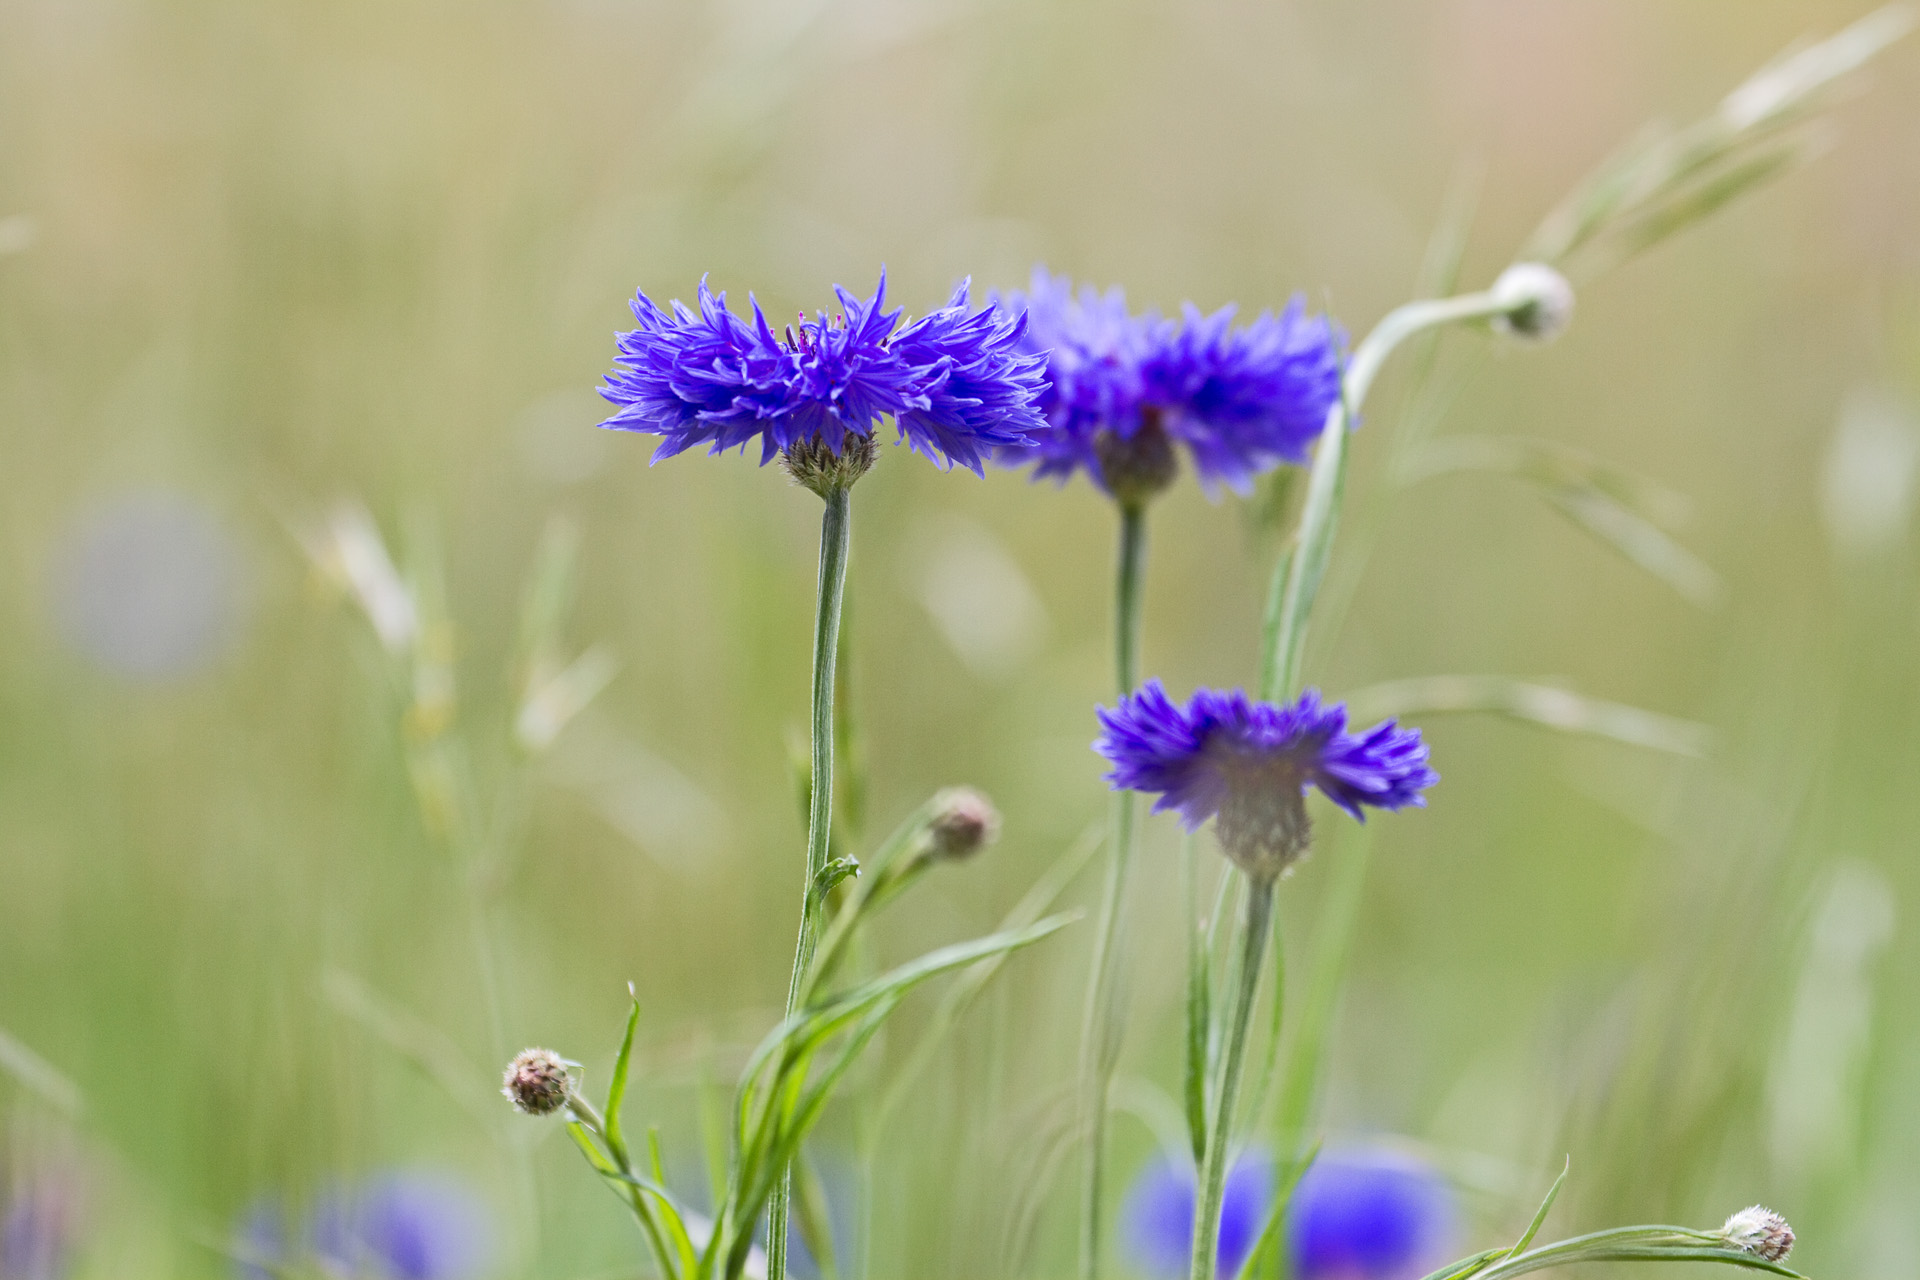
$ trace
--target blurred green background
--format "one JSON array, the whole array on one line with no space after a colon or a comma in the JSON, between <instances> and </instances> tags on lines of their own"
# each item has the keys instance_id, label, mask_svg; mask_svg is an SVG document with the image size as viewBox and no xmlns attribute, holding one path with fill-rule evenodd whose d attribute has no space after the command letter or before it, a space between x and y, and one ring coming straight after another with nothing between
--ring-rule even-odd
<instances>
[{"instance_id":1,"label":"blurred green background","mask_svg":"<svg viewBox=\"0 0 1920 1280\"><path fill-rule=\"evenodd\" d=\"M790 761L804 718L818 500L748 460L683 457L650 469L648 440L597 432L594 394L633 289L689 298L701 274L779 315L870 285L881 264L910 313L936 306L957 278L1019 287L1036 260L1156 306L1278 306L1299 290L1357 334L1410 292L1451 190L1478 190L1461 283L1484 285L1566 189L1649 119L1689 120L1788 43L1858 17L1855 3L1469 0L1336 3L843 0L247 3L0 0L0 997L8 1167L76 1169L80 1275L231 1275L234 1222L263 1194L301 1198L368 1169L458 1169L498 1211L498 1274L613 1278L641 1270L639 1238L554 1127L504 1114L497 1065L525 1043L552 1044L603 1084L631 979L646 1010L634 1115L659 1123L677 1181L700 1186L700 1106L774 1017L785 978L804 835ZM1712 727L1699 760L1472 715L1418 717L1444 779L1427 811L1378 819L1324 1116L1332 1134L1398 1134L1457 1176L1471 1248L1522 1222L1567 1152L1575 1171L1554 1229L1648 1220L1709 1224L1759 1198L1794 1221L1806 1271L1876 1280L1920 1276L1920 871L1912 854L1920 803L1920 596L1911 510L1920 428L1920 41L1882 59L1814 164L1583 290L1572 332L1538 352L1449 337L1437 365L1453 398L1439 432L1539 435L1619 463L1686 498L1677 536L1720 580L1705 607L1629 563L1511 478L1447 474L1398 491L1335 554L1345 625L1317 632L1308 675L1332 693L1434 672L1523 674ZM984 787L1007 816L992 856L929 881L874 940L889 959L989 927L1104 809L1090 707L1107 694L1112 511L1090 488L944 474L891 450L857 492L849 638L871 832L950 782ZM1072 1079L1088 927L1014 960L880 1136L871 1175L873 1273L942 1277L1068 1272L1071 1196L1056 1186L1028 1250L1007 1241L1043 1125ZM296 539L343 499L364 503L411 573L442 566L457 740L498 840L480 877L421 820L392 665ZM1270 545L1237 500L1211 503L1186 484L1155 511L1145 665L1177 690L1250 681ZM582 536L568 654L598 640L621 664L605 694L536 760L513 751L519 601L555 515ZM1181 948L1172 827L1152 824L1134 906L1135 1017L1123 1072L1177 1088ZM1295 960L1352 836L1326 821L1323 847L1282 892ZM1406 382L1400 368L1357 437L1356 502L1378 493ZM861 1089L883 1088L924 1013L906 1013ZM846 1113L821 1135L830 1183L857 1162ZM1122 1175L1152 1149L1145 1128L1120 1126Z\"/></svg>"}]
</instances>

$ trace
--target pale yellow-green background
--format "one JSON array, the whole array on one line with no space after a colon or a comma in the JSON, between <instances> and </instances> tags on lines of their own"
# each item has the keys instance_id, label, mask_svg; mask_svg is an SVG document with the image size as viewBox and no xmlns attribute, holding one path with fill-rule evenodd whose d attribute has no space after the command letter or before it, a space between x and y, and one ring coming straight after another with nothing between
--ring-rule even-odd
<instances>
[{"instance_id":1,"label":"pale yellow-green background","mask_svg":"<svg viewBox=\"0 0 1920 1280\"><path fill-rule=\"evenodd\" d=\"M683 457L650 469L646 439L595 434L595 397L632 289L689 298L700 275L783 316L890 270L895 300L924 312L962 275L1007 288L1039 260L1152 305L1275 307L1300 290L1357 334L1409 292L1452 183L1482 174L1462 284L1484 285L1570 184L1650 119L1690 120L1781 47L1859 16L1858 4L1361 0L1356 3L831 0L253 3L0 1L0 219L19 214L0 289L0 1026L69 1075L85 1097L77 1122L0 1077L17 1164L72 1144L87 1187L85 1275L228 1274L218 1246L251 1199L393 1165L461 1168L499 1205L503 1237L538 1249L500 1272L571 1279L635 1273L640 1240L559 1135L491 1112L494 1063L526 1042L552 1043L603 1080L631 978L647 1011L634 1111L660 1123L677 1179L698 1186L697 1064L725 1074L771 1018L784 984L803 843L787 751L804 718L817 500L743 459ZM1572 332L1538 353L1450 338L1442 365L1463 387L1441 431L1541 435L1631 467L1690 500L1679 538L1723 578L1718 605L1702 610L1576 529L1513 479L1437 477L1394 501L1360 560L1336 551L1334 590L1355 592L1345 629L1317 635L1308 675L1333 692L1429 672L1513 672L1713 726L1704 763L1480 717L1422 718L1443 780L1426 812L1382 818L1334 1060L1330 1129L1403 1135L1461 1178L1464 1247L1496 1242L1571 1151L1574 1175L1555 1230L1646 1220L1708 1224L1758 1198L1789 1214L1818 1276L1920 1276L1917 792L1920 606L1909 526L1847 553L1822 524L1822 477L1849 396L1910 433L1920 389L1920 46L1909 40L1857 83L1818 162L1584 290ZM988 927L1103 806L1090 710L1107 692L1111 510L1090 488L948 474L893 450L857 492L850 645L876 827L952 781L986 787L1006 810L1003 846L903 903L875 941L885 959ZM457 874L417 819L380 654L362 618L318 584L285 524L359 498L396 542L406 520L439 533L457 636L460 715L485 783L504 765L516 603L544 522L564 512L585 532L574 643L604 640L623 666L601 701L538 771L525 835L489 911L504 974L501 1033L490 1030ZM877 1273L930 1279L1003 1274L1002 1234L1056 1091L1070 1081L1088 927L1014 962L901 1112L873 1168ZM90 665L54 622L62 548L97 503L159 486L205 506L238 548L245 608L222 656L188 679L140 684ZM1145 664L1177 690L1249 681L1268 547L1232 499L1212 505L1188 484L1155 511ZM1135 1019L1125 1070L1176 1085L1180 946L1171 827L1148 830L1134 920ZM473 1067L464 1109L325 993L327 973L346 974L441 1033ZM1325 848L1284 890L1291 953L1302 957L1345 821L1327 816ZM957 573L981 594L990 651L958 652L926 598ZM1390 377L1358 437L1354 500L1376 491L1403 383ZM1063 1188L1043 1213L1030 1274L1064 1274L1070 1237ZM1123 1123L1116 1165L1137 1168L1151 1139ZM851 1160L845 1114L822 1135L829 1167ZM492 1141L523 1140L531 1180Z\"/></svg>"}]
</instances>

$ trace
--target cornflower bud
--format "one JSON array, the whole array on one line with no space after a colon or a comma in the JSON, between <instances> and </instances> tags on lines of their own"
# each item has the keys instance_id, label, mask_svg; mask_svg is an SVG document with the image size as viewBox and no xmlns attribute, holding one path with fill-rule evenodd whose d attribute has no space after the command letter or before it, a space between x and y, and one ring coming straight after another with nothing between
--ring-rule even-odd
<instances>
[{"instance_id":1,"label":"cornflower bud","mask_svg":"<svg viewBox=\"0 0 1920 1280\"><path fill-rule=\"evenodd\" d=\"M1492 320L1497 330L1520 340L1539 343L1549 342L1565 330L1571 321L1575 303L1575 294L1570 284L1560 272L1543 263L1529 262L1510 265L1494 282L1490 293L1508 308Z\"/></svg>"},{"instance_id":2,"label":"cornflower bud","mask_svg":"<svg viewBox=\"0 0 1920 1280\"><path fill-rule=\"evenodd\" d=\"M562 1109L568 1101L573 1085L567 1062L547 1049L528 1048L515 1057L506 1069L503 1092L520 1112L533 1115L548 1115Z\"/></svg>"},{"instance_id":3,"label":"cornflower bud","mask_svg":"<svg viewBox=\"0 0 1920 1280\"><path fill-rule=\"evenodd\" d=\"M1178 476L1179 461L1163 422L1164 411L1158 406L1146 405L1141 408L1141 421L1133 433L1124 437L1111 429L1102 430L1094 437L1092 449L1103 482L1110 493L1122 504L1140 506L1170 486Z\"/></svg>"},{"instance_id":4,"label":"cornflower bud","mask_svg":"<svg viewBox=\"0 0 1920 1280\"><path fill-rule=\"evenodd\" d=\"M1790 1226L1782 1216L1760 1205L1755 1205L1735 1213L1728 1218L1719 1233L1729 1245L1768 1262L1777 1263L1784 1261L1795 1243L1795 1236Z\"/></svg>"},{"instance_id":5,"label":"cornflower bud","mask_svg":"<svg viewBox=\"0 0 1920 1280\"><path fill-rule=\"evenodd\" d=\"M945 860L959 860L967 858L998 839L1000 816L986 796L972 788L947 788L936 795L934 813L928 825L932 857Z\"/></svg>"}]
</instances>

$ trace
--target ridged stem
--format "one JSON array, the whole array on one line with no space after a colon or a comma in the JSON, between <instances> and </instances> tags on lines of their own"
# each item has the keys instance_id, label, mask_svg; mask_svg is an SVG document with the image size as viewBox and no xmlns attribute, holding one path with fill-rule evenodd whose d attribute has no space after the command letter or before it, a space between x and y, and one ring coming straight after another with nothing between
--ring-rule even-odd
<instances>
[{"instance_id":1,"label":"ridged stem","mask_svg":"<svg viewBox=\"0 0 1920 1280\"><path fill-rule=\"evenodd\" d=\"M808 845L799 931L786 1008L787 1016L793 1016L813 960L823 906L816 891L819 875L828 862L832 819L834 750L834 694L838 644L850 537L850 495L847 487L829 489L824 498L812 671L811 714L811 773ZM785 1280L791 1189L791 1169L784 1171L768 1203L767 1280Z\"/></svg>"},{"instance_id":2,"label":"ridged stem","mask_svg":"<svg viewBox=\"0 0 1920 1280\"><path fill-rule=\"evenodd\" d=\"M1080 1223L1080 1274L1084 1280L1098 1278L1103 1237L1103 1173L1107 1133L1108 1098L1124 1028L1121 975L1123 917L1127 883L1136 843L1136 794L1123 789L1112 794L1107 873L1097 926L1082 1041L1082 1123L1085 1140ZM1138 683L1143 576L1146 557L1146 516L1143 502L1121 503L1116 590L1115 672L1117 693L1124 698Z\"/></svg>"}]
</instances>

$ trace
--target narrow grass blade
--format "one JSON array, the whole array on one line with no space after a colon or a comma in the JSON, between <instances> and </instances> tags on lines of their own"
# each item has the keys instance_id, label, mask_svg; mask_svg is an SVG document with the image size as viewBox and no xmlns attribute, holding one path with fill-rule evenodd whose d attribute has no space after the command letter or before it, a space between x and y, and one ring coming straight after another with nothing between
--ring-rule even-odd
<instances>
[{"instance_id":1,"label":"narrow grass blade","mask_svg":"<svg viewBox=\"0 0 1920 1280\"><path fill-rule=\"evenodd\" d=\"M1625 705L1591 699L1560 688L1501 676L1441 675L1386 682L1357 690L1346 697L1349 713L1356 722L1421 714L1469 712L1495 713L1564 732L1590 735L1689 758L1702 758L1711 751L1712 732L1707 726Z\"/></svg>"},{"instance_id":2,"label":"narrow grass blade","mask_svg":"<svg viewBox=\"0 0 1920 1280\"><path fill-rule=\"evenodd\" d=\"M1293 1194L1299 1183L1318 1156L1322 1145L1317 1141L1300 1159L1290 1162L1286 1167L1272 1206L1243 1266L1242 1274L1269 1280L1281 1274L1281 1256L1280 1247L1286 1214Z\"/></svg>"},{"instance_id":3,"label":"narrow grass blade","mask_svg":"<svg viewBox=\"0 0 1920 1280\"><path fill-rule=\"evenodd\" d=\"M0 1069L11 1075L24 1087L39 1094L42 1098L70 1116L79 1115L84 1100L81 1090L65 1075L6 1031L0 1029Z\"/></svg>"},{"instance_id":4,"label":"narrow grass blade","mask_svg":"<svg viewBox=\"0 0 1920 1280\"><path fill-rule=\"evenodd\" d=\"M1516 1256L1525 1252L1540 1231L1570 1172L1570 1155L1566 1160L1561 1172L1551 1186L1527 1228L1518 1241L1506 1251L1508 1256Z\"/></svg>"},{"instance_id":5,"label":"narrow grass blade","mask_svg":"<svg viewBox=\"0 0 1920 1280\"><path fill-rule=\"evenodd\" d=\"M640 1015L640 1005L630 985L631 1005L622 1041L611 1075L604 1119L606 1140L610 1152L616 1160L623 1164L627 1163L626 1148L622 1127L621 1112L628 1081L635 1036Z\"/></svg>"}]
</instances>

